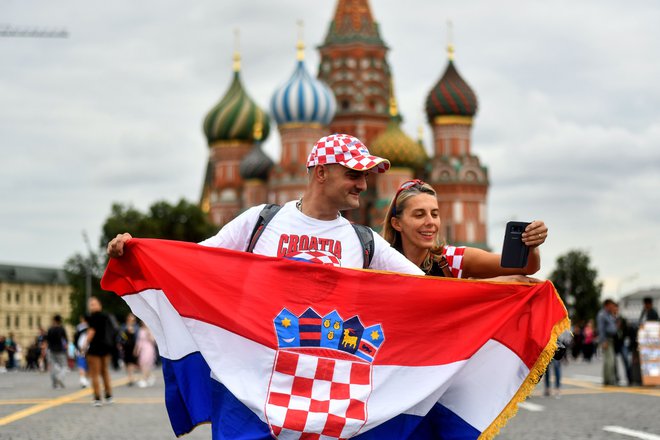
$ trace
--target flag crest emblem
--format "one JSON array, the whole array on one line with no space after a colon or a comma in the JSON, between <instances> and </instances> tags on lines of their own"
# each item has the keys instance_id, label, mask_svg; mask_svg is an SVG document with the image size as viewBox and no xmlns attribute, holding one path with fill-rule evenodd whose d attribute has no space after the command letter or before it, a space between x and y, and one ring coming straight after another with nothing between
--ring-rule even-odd
<instances>
[{"instance_id":1,"label":"flag crest emblem","mask_svg":"<svg viewBox=\"0 0 660 440\"><path fill-rule=\"evenodd\" d=\"M384 340L384 336L380 323L365 328L357 316L344 320L336 310L322 316L310 307L298 316L285 308L274 319L278 348L272 371L265 411L267 420L273 434L279 438L292 439L306 438L310 433L325 439L343 439L356 435L367 420L366 405L372 390L372 362Z\"/></svg>"}]
</instances>

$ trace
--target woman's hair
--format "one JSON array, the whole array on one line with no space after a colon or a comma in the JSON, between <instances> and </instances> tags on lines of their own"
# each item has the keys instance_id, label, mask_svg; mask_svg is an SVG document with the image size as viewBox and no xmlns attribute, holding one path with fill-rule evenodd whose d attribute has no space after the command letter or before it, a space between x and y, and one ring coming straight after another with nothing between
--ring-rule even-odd
<instances>
[{"instance_id":1,"label":"woman's hair","mask_svg":"<svg viewBox=\"0 0 660 440\"><path fill-rule=\"evenodd\" d=\"M430 185L420 180L417 179L404 182L401 184L390 204L383 224L382 235L385 240L393 247L403 254L401 233L392 227L391 222L392 217L400 217L406 207L407 201L412 197L422 194L428 194L436 197L436 192ZM436 244L431 251L433 253L440 253L443 245L436 236Z\"/></svg>"}]
</instances>

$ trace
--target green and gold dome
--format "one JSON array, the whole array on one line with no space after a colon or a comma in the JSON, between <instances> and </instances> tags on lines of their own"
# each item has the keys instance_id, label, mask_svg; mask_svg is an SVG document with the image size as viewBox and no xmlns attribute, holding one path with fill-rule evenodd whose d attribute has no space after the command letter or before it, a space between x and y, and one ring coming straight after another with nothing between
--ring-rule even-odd
<instances>
[{"instance_id":1,"label":"green and gold dome","mask_svg":"<svg viewBox=\"0 0 660 440\"><path fill-rule=\"evenodd\" d=\"M401 127L401 123L402 119L398 112L396 100L392 89L390 96L390 120L385 131L373 141L369 147L371 154L388 159L393 167L406 167L416 169L423 167L428 160L428 156L422 145L404 133Z\"/></svg>"},{"instance_id":2,"label":"green and gold dome","mask_svg":"<svg viewBox=\"0 0 660 440\"><path fill-rule=\"evenodd\" d=\"M224 97L209 111L204 121L203 128L209 145L219 141L237 141L254 142L254 127L257 121L261 122L262 141L266 139L269 133L270 125L270 119L267 113L256 105L254 101L250 98L242 84L240 76L240 57L237 52L234 56L234 74L232 82Z\"/></svg>"}]
</instances>

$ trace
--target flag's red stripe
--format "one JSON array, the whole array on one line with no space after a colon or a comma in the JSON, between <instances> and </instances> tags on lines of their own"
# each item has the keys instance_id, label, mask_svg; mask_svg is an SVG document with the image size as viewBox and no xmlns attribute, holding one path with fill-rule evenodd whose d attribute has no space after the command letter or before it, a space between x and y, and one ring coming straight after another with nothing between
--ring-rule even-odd
<instances>
[{"instance_id":1,"label":"flag's red stripe","mask_svg":"<svg viewBox=\"0 0 660 440\"><path fill-rule=\"evenodd\" d=\"M549 340L552 327L566 316L566 312L551 283L531 285L490 283L345 269L200 246L196 244L148 239L134 239L129 242L124 257L111 260L102 281L103 288L122 294L136 293L149 288L161 289L181 315L216 325L272 348L278 348L272 320L285 308L300 316L311 306L321 317L335 310L346 320L357 315L364 326L381 323L385 339L374 360L375 364L398 365L437 365L469 358L489 339L495 339L508 347L531 367Z\"/></svg>"},{"instance_id":2,"label":"flag's red stripe","mask_svg":"<svg viewBox=\"0 0 660 440\"><path fill-rule=\"evenodd\" d=\"M321 336L321 333L304 332L300 332L300 339L303 340L320 340Z\"/></svg>"}]
</instances>

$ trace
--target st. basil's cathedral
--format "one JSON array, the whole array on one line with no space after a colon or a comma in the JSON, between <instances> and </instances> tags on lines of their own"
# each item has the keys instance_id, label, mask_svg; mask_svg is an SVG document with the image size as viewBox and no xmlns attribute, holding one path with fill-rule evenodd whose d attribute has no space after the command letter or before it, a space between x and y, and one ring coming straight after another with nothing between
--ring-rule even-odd
<instances>
[{"instance_id":1,"label":"st. basil's cathedral","mask_svg":"<svg viewBox=\"0 0 660 440\"><path fill-rule=\"evenodd\" d=\"M203 125L210 152L200 204L215 225L222 226L248 207L264 203L282 203L300 198L307 183L306 158L317 139L332 133L346 133L357 137L365 143L372 154L386 158L392 163L388 173L370 175L369 188L361 197L361 208L343 213L350 220L380 229L388 205L401 182L413 178L420 178L432 185L437 192L444 237L450 244L487 248L486 201L489 187L487 169L471 151L472 122L478 107L475 93L458 73L453 58L453 47L448 45L448 66L434 85L430 81L425 106L426 116L432 132L432 157L428 155L421 141L416 141L402 131L390 67L387 60L388 49L381 37L378 24L374 21L368 0L339 0L324 43L319 46L320 60L317 79L312 76L305 65L303 42L298 41L297 62L293 74L272 95L268 112L258 107L248 94L240 76L240 55L234 54L233 79L228 91L208 113ZM276 163L262 151L261 145L270 132L273 119L276 123L281 142L281 157Z\"/></svg>"}]
</instances>

